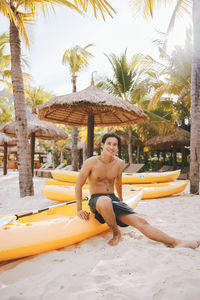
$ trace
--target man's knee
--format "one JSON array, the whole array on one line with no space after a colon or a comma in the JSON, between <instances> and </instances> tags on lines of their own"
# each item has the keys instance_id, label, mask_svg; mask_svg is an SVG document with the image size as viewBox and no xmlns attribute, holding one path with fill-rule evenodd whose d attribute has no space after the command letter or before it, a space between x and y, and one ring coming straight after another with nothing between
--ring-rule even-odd
<instances>
[{"instance_id":1,"label":"man's knee","mask_svg":"<svg viewBox=\"0 0 200 300\"><path fill-rule=\"evenodd\" d=\"M138 216L137 216L135 221L135 225L136 229L138 227L144 226L149 224L145 219Z\"/></svg>"},{"instance_id":2,"label":"man's knee","mask_svg":"<svg viewBox=\"0 0 200 300\"><path fill-rule=\"evenodd\" d=\"M103 210L108 209L112 207L112 201L109 197L105 196L101 196L103 197L99 197L96 203L96 208L98 212L99 210L99 212Z\"/></svg>"}]
</instances>

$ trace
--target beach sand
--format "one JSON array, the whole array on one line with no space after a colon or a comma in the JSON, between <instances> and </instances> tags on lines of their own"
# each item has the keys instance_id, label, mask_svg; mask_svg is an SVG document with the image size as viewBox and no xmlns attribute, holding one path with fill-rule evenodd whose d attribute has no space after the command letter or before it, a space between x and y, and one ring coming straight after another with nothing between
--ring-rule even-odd
<instances>
[{"instance_id":1,"label":"beach sand","mask_svg":"<svg viewBox=\"0 0 200 300\"><path fill-rule=\"evenodd\" d=\"M200 249L169 248L162 244L149 240L134 228L129 227L121 229L123 235L122 240L117 246L111 247L107 243L111 236L111 231L84 241L76 245L17 260L0 263L0 300L71 300L75 299L88 300L110 299L121 300L200 300ZM153 225L173 236L184 239L200 239L200 196L189 195L189 185L184 192L176 196L160 199L142 200L135 210ZM35 196L19 199L18 174L10 171L7 176L0 175L0 215L45 207L55 204L56 202L48 200L41 194L41 188L44 183L44 179L34 177Z\"/></svg>"}]
</instances>

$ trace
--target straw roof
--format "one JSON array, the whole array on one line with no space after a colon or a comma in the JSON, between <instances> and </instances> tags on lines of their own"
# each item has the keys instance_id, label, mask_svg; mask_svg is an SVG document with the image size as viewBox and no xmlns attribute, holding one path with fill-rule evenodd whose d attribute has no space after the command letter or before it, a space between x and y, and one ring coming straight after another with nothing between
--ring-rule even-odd
<instances>
[{"instance_id":1,"label":"straw roof","mask_svg":"<svg viewBox=\"0 0 200 300\"><path fill-rule=\"evenodd\" d=\"M55 97L43 104L39 106L39 118L44 120L48 120L55 123L67 124L73 126L79 127L88 125L88 115L94 115L94 126L108 126L126 124L133 124L142 123L148 121L148 117L143 111L143 110L119 98L112 95L106 93L100 89L93 85L79 92L64 95Z\"/></svg>"},{"instance_id":2,"label":"straw roof","mask_svg":"<svg viewBox=\"0 0 200 300\"><path fill-rule=\"evenodd\" d=\"M8 136L3 133L0 133L0 146L4 146L4 142L5 144L6 142L9 147L16 146L17 144L17 140Z\"/></svg>"},{"instance_id":3,"label":"straw roof","mask_svg":"<svg viewBox=\"0 0 200 300\"><path fill-rule=\"evenodd\" d=\"M145 146L150 148L150 150L169 150L174 146L178 147L189 146L190 144L190 132L180 128L176 128L174 134L172 134L165 136L156 136L148 140L145 144Z\"/></svg>"},{"instance_id":4,"label":"straw roof","mask_svg":"<svg viewBox=\"0 0 200 300\"><path fill-rule=\"evenodd\" d=\"M50 139L56 140L67 139L68 135L62 130L50 122L44 121L39 120L36 114L32 114L28 119L28 135L31 136L31 133L35 133L36 138L37 138L45 140L52 140ZM15 137L16 135L16 122L12 122L12 123L6 125L2 127L0 131L1 131L10 136Z\"/></svg>"}]
</instances>

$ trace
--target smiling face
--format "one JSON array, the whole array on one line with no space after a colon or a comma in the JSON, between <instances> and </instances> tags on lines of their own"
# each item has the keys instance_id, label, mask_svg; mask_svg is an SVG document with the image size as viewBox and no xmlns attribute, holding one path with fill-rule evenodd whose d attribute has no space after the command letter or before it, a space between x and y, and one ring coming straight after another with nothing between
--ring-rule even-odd
<instances>
[{"instance_id":1,"label":"smiling face","mask_svg":"<svg viewBox=\"0 0 200 300\"><path fill-rule=\"evenodd\" d=\"M103 145L103 143L101 143L101 145L103 150L103 154L105 154L109 156L113 156L117 153L118 149L118 142L117 138L113 137L108 137Z\"/></svg>"}]
</instances>

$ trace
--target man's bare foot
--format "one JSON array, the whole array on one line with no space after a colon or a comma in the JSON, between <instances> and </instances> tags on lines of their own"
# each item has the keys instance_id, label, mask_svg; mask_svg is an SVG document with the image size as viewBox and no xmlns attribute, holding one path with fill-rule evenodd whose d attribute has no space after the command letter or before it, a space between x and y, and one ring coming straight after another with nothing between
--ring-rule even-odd
<instances>
[{"instance_id":1,"label":"man's bare foot","mask_svg":"<svg viewBox=\"0 0 200 300\"><path fill-rule=\"evenodd\" d=\"M113 234L113 238L107 243L111 246L113 246L117 245L121 238L121 233L119 232L115 234Z\"/></svg>"},{"instance_id":2,"label":"man's bare foot","mask_svg":"<svg viewBox=\"0 0 200 300\"><path fill-rule=\"evenodd\" d=\"M200 245L200 240L195 241L191 241L177 240L177 241L174 246L175 247L190 248L195 249L199 247Z\"/></svg>"}]
</instances>

